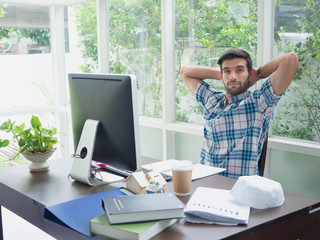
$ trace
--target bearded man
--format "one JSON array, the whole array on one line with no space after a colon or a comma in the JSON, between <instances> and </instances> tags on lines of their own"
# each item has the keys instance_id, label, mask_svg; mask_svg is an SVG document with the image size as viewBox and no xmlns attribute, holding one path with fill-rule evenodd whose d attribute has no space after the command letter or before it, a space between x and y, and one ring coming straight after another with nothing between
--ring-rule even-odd
<instances>
[{"instance_id":1,"label":"bearded man","mask_svg":"<svg viewBox=\"0 0 320 240\"><path fill-rule=\"evenodd\" d=\"M200 163L207 165L226 168L226 171L220 174L229 177L236 178L247 175L255 175L259 173L258 162L260 158L263 146L268 135L269 125L273 117L274 108L280 99L282 95L289 86L298 68L298 56L293 52L281 55L273 59L258 69L252 67L252 60L250 56L246 51L239 49L231 49L223 54L219 59L220 70L204 66L189 66L181 68L181 76L186 85L199 102L203 105L204 109L203 117L205 121L204 132L204 140L200 156ZM226 92L217 91L203 79L214 79L222 81L225 87ZM247 90L258 81L267 78L262 85L261 88L251 92Z\"/></svg>"}]
</instances>

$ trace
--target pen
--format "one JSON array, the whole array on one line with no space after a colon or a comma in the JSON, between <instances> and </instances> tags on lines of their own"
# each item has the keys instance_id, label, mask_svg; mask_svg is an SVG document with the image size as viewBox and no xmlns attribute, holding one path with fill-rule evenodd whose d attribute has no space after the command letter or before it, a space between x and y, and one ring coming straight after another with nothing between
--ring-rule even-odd
<instances>
[{"instance_id":1,"label":"pen","mask_svg":"<svg viewBox=\"0 0 320 240\"><path fill-rule=\"evenodd\" d=\"M106 167L107 165L103 163L98 163L95 165L97 165L101 167Z\"/></svg>"}]
</instances>

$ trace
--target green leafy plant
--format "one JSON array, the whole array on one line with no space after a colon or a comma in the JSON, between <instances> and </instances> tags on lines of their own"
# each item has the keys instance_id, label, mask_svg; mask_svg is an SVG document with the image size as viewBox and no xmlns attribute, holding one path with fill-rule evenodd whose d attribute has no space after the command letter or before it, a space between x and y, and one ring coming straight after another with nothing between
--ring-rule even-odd
<instances>
[{"instance_id":1,"label":"green leafy plant","mask_svg":"<svg viewBox=\"0 0 320 240\"><path fill-rule=\"evenodd\" d=\"M56 144L58 143L58 138L56 137L57 129L53 127L51 128L47 128L43 127L38 117L32 116L30 123L31 123L31 128L25 128L25 124L17 125L13 122L10 119L6 121L0 126L0 130L4 131L13 135L12 139L17 145L18 150L15 155L11 156L11 159L13 159L18 155L23 152L34 153L39 153L39 152L43 153L54 149ZM9 144L9 140L0 140L0 147L7 147Z\"/></svg>"},{"instance_id":2,"label":"green leafy plant","mask_svg":"<svg viewBox=\"0 0 320 240\"><path fill-rule=\"evenodd\" d=\"M276 4L288 4L291 6L296 6L296 12L304 13L303 17L297 18L295 22L301 29L300 31L307 36L304 41L300 41L294 44L284 40L280 41L280 36L277 42L278 52L288 52L293 51L297 53L299 57L299 68L291 85L287 90L282 106L277 109L272 127L273 134L286 137L315 141L320 141L320 97L319 99L320 90L320 24L318 20L320 17L320 4L318 1L310 0L305 1L291 0L282 1L278 0ZM282 23L277 35L288 32L289 26ZM286 27L281 26L282 24Z\"/></svg>"},{"instance_id":3,"label":"green leafy plant","mask_svg":"<svg viewBox=\"0 0 320 240\"><path fill-rule=\"evenodd\" d=\"M3 147L7 147L9 144L9 140L4 140L0 139L0 148Z\"/></svg>"}]
</instances>

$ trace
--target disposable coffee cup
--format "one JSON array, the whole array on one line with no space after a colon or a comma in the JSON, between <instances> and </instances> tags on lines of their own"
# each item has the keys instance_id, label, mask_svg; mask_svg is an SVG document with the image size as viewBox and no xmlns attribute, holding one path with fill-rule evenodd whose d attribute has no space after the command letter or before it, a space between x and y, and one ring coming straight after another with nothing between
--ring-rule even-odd
<instances>
[{"instance_id":1,"label":"disposable coffee cup","mask_svg":"<svg viewBox=\"0 0 320 240\"><path fill-rule=\"evenodd\" d=\"M172 165L172 178L174 189L174 193L178 196L185 196L189 195L191 191L192 173L192 162L190 161L184 160L176 163Z\"/></svg>"}]
</instances>

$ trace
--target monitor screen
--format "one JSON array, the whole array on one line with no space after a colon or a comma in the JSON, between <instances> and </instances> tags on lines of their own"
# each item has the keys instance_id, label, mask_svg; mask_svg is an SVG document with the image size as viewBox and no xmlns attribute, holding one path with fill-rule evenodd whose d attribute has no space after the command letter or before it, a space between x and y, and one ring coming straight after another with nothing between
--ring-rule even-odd
<instances>
[{"instance_id":1,"label":"monitor screen","mask_svg":"<svg viewBox=\"0 0 320 240\"><path fill-rule=\"evenodd\" d=\"M71 111L74 147L77 148L84 124L87 119L98 120L100 123L97 131L92 160L104 163L113 167L134 171L141 168L141 163L139 131L137 97L137 89L135 76L131 75L111 74L90 74L86 73L76 74L70 73L69 78Z\"/></svg>"}]
</instances>

